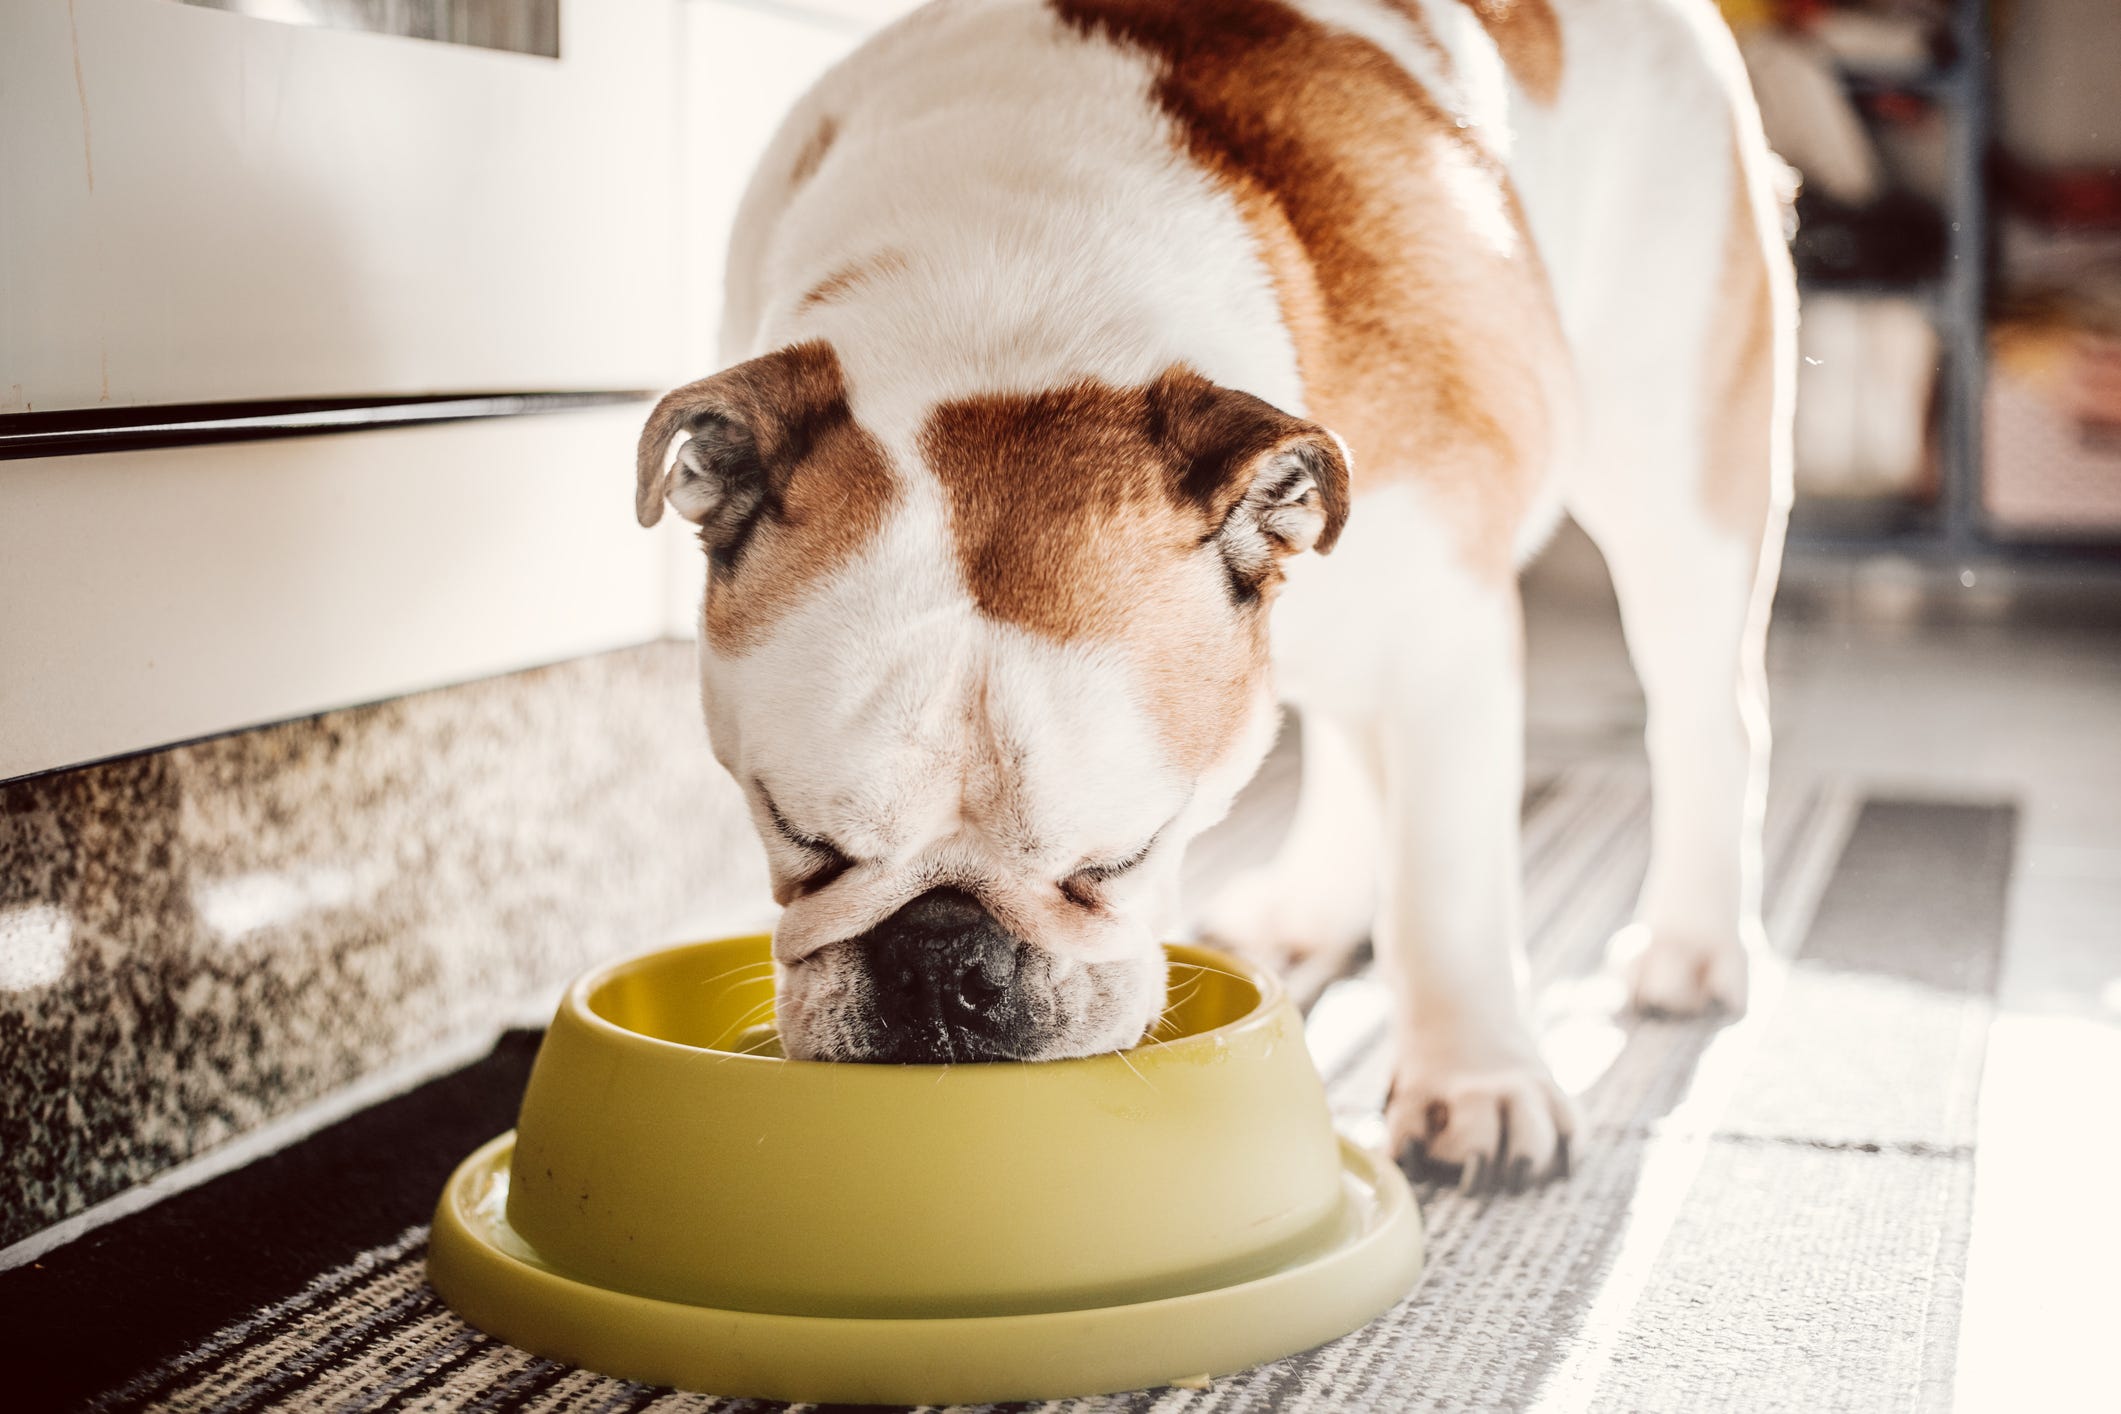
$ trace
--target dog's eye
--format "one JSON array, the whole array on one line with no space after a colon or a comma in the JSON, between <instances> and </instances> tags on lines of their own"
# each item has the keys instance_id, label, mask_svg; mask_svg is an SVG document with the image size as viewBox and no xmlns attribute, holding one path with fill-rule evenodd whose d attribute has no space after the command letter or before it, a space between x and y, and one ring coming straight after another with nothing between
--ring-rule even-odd
<instances>
[{"instance_id":1,"label":"dog's eye","mask_svg":"<svg viewBox=\"0 0 2121 1414\"><path fill-rule=\"evenodd\" d=\"M1059 891L1072 902L1084 908L1097 908L1102 901L1099 886L1132 870L1145 861L1158 841L1154 837L1133 854L1122 859L1084 864L1059 883Z\"/></svg>"},{"instance_id":2,"label":"dog's eye","mask_svg":"<svg viewBox=\"0 0 2121 1414\"><path fill-rule=\"evenodd\" d=\"M796 886L805 894L813 893L830 885L854 866L854 861L839 851L827 845L820 848L818 852L823 856L820 866L804 876Z\"/></svg>"},{"instance_id":3,"label":"dog's eye","mask_svg":"<svg viewBox=\"0 0 2121 1414\"><path fill-rule=\"evenodd\" d=\"M784 817L762 783L758 783L759 794L776 832L790 845L815 861L815 866L803 875L796 885L804 893L813 893L828 886L855 865L855 861L845 852L830 841L798 830Z\"/></svg>"}]
</instances>

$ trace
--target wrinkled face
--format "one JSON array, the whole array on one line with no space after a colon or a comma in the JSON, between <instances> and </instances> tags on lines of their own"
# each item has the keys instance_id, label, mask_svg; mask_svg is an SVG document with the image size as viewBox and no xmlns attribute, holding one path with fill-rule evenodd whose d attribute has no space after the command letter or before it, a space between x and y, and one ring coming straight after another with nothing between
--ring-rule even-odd
<instances>
[{"instance_id":1,"label":"wrinkled face","mask_svg":"<svg viewBox=\"0 0 2121 1414\"><path fill-rule=\"evenodd\" d=\"M793 1058L919 1062L1073 1057L1133 1045L1163 1009L1163 937L1176 920L1178 867L1187 840L1221 816L1270 743L1274 713L1266 660L1266 614L1286 555L1330 542L1345 514L1346 466L1329 434L1178 369L1138 389L1098 385L947 401L878 428L858 417L829 346L813 342L766 356L666 397L643 436L639 511L645 524L668 502L699 525L710 563L702 660L703 701L716 753L747 792L784 910L775 935L780 1032ZM679 431L691 433L667 472L664 450Z\"/></svg>"}]
</instances>

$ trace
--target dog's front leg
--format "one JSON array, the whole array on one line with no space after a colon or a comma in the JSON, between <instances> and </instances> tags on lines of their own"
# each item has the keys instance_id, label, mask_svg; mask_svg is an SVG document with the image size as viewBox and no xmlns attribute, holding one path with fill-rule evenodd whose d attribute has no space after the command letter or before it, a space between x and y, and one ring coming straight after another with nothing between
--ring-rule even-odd
<instances>
[{"instance_id":1,"label":"dog's front leg","mask_svg":"<svg viewBox=\"0 0 2121 1414\"><path fill-rule=\"evenodd\" d=\"M1464 1188L1516 1188L1565 1172L1573 1113L1539 1054L1525 1014L1519 863L1519 818L1523 771L1523 669L1521 613L1515 585L1479 585L1442 571L1453 582L1395 633L1388 682L1378 721L1377 762L1383 783L1386 851L1376 942L1381 964L1393 987L1397 1054L1386 1119L1394 1152L1418 1169L1456 1171Z\"/></svg>"}]
</instances>

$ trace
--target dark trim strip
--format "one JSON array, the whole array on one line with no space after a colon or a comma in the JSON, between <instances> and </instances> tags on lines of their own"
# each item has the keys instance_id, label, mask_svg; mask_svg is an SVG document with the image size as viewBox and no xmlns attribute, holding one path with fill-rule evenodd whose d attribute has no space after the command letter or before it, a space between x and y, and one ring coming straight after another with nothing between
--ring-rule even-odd
<instances>
[{"instance_id":1,"label":"dark trim strip","mask_svg":"<svg viewBox=\"0 0 2121 1414\"><path fill-rule=\"evenodd\" d=\"M111 407L0 416L0 460L137 450L316 435L414 425L559 412L650 400L654 393L645 390L510 393L477 392L371 398L338 398Z\"/></svg>"}]
</instances>

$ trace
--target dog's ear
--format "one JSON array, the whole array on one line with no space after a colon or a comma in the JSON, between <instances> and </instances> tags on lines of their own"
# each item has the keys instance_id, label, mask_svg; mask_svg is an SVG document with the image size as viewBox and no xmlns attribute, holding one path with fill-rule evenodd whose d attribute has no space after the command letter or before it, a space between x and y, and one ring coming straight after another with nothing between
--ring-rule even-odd
<instances>
[{"instance_id":1,"label":"dog's ear","mask_svg":"<svg viewBox=\"0 0 2121 1414\"><path fill-rule=\"evenodd\" d=\"M1177 367L1150 386L1150 408L1154 432L1174 455L1181 496L1203 508L1215 526L1215 539L1236 584L1256 592L1277 570L1281 560L1305 550L1330 551L1343 529L1350 506L1348 452L1337 436L1319 425L1288 415L1257 397L1214 384L1189 370Z\"/></svg>"},{"instance_id":2,"label":"dog's ear","mask_svg":"<svg viewBox=\"0 0 2121 1414\"><path fill-rule=\"evenodd\" d=\"M711 550L728 548L775 495L823 425L845 415L844 389L835 355L822 343L808 343L778 350L669 392L653 409L642 433L637 451L637 518L644 528L659 522L666 499L682 517L700 526L702 542ZM670 440L680 432L690 434L673 461L665 464Z\"/></svg>"}]
</instances>

